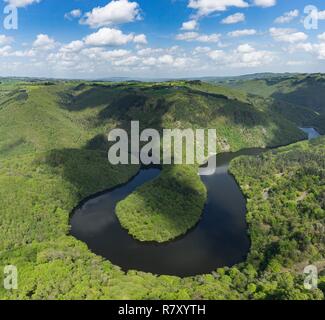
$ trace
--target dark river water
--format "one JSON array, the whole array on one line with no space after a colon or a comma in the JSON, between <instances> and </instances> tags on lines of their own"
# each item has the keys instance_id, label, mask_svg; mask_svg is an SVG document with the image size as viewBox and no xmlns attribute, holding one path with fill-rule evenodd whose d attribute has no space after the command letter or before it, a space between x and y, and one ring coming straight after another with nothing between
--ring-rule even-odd
<instances>
[{"instance_id":1,"label":"dark river water","mask_svg":"<svg viewBox=\"0 0 325 320\"><path fill-rule=\"evenodd\" d=\"M231 160L241 155L258 155L265 149L248 149L235 153L224 153L216 156L217 160L217 169L214 175L201 177L208 191L208 199L201 219L197 225L185 235L173 241L164 244L150 243L141 243L129 235L126 230L122 228L115 214L115 208L117 203L125 198L137 188L146 182L152 180L160 174L160 169L142 169L136 177L124 185L90 199L79 206L72 215L71 222L71 234L88 245L91 251L107 259L124 270L139 270L156 274L176 275L181 277L207 273L211 272L219 267L228 266L244 261L249 250L250 242L247 232L246 215L246 201L234 178L228 172L228 167Z\"/></svg>"}]
</instances>

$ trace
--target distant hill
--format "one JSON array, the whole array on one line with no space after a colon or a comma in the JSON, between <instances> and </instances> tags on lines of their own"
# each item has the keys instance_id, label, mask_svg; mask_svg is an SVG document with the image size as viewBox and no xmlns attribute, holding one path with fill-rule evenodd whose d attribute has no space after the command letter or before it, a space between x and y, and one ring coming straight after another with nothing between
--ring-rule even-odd
<instances>
[{"instance_id":1,"label":"distant hill","mask_svg":"<svg viewBox=\"0 0 325 320\"><path fill-rule=\"evenodd\" d=\"M313 124L320 132L325 133L325 122L323 121L325 112L325 74L291 74L289 75L284 75L267 78L243 79L239 78L231 81L223 81L221 84L247 93L252 95L256 95L268 98L273 99L272 106L278 111L288 118L292 120L296 117L301 118L297 122L298 125ZM304 117L307 121L303 121Z\"/></svg>"}]
</instances>

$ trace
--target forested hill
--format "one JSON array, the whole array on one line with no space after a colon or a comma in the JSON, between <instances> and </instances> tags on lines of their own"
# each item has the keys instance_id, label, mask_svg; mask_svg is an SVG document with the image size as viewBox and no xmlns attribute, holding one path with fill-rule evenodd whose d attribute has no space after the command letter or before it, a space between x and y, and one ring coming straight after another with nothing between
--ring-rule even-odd
<instances>
[{"instance_id":1,"label":"forested hill","mask_svg":"<svg viewBox=\"0 0 325 320\"><path fill-rule=\"evenodd\" d=\"M122 272L119 267L91 253L86 245L69 235L69 216L79 202L90 195L126 182L138 172L139 166L111 166L107 160L106 134L112 127L128 127L130 120L140 120L141 127L164 128L217 128L219 150L237 150L241 148L287 144L306 137L290 119L286 119L281 113L270 109L269 102L262 97L251 96L226 87L206 84L199 81L158 83L100 83L73 81L4 81L0 87L0 271L4 265L17 265L19 272L19 290L11 292L0 287L0 299L245 299L324 299L322 281L319 290L308 291L303 288L299 264L309 261L321 264L324 259L323 239L316 226L323 226L324 138L312 143L302 142L274 154L270 153L258 158L244 158L234 164L233 171L248 199L249 232L253 242L251 252L246 263L229 268L221 268L210 274L185 279L169 276L158 276L138 271ZM184 170L175 174L180 182L184 176L197 177L197 171ZM182 189L173 191L185 201L187 194ZM256 197L250 190L259 191ZM279 168L274 164L278 162L282 164ZM295 258L287 253L295 252ZM307 240L301 237L307 233ZM163 175L161 182L167 181Z\"/></svg>"},{"instance_id":2,"label":"forested hill","mask_svg":"<svg viewBox=\"0 0 325 320\"><path fill-rule=\"evenodd\" d=\"M187 82L151 83L99 83L61 82L33 82L3 83L0 87L0 157L54 149L70 148L107 149L105 134L112 128L118 126L128 126L131 120L139 120L142 128L217 128L219 150L233 150L245 147L281 145L302 139L304 135L297 129L295 124L287 120L279 113L271 112L263 99L256 101L248 101L247 95L225 87L209 85L199 81Z\"/></svg>"},{"instance_id":3,"label":"forested hill","mask_svg":"<svg viewBox=\"0 0 325 320\"><path fill-rule=\"evenodd\" d=\"M223 81L221 84L238 89L247 93L273 99L272 108L289 119L293 119L300 125L314 125L320 132L325 133L325 78L324 74L285 74L281 75L274 75L267 77L261 77L258 75L252 78L244 79L240 78Z\"/></svg>"}]
</instances>

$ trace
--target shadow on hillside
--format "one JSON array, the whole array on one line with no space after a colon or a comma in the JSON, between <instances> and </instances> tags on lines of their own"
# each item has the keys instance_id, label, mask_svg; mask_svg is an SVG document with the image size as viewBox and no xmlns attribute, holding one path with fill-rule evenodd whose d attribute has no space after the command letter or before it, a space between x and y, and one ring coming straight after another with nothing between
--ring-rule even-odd
<instances>
[{"instance_id":1,"label":"shadow on hillside","mask_svg":"<svg viewBox=\"0 0 325 320\"><path fill-rule=\"evenodd\" d=\"M64 149L60 150L52 150L43 158L38 160L39 164L49 166L54 173L59 175L74 186L80 200L90 195L126 182L139 171L139 166L133 165L111 165L108 161L106 152L95 150L69 149Z\"/></svg>"},{"instance_id":2,"label":"shadow on hillside","mask_svg":"<svg viewBox=\"0 0 325 320\"><path fill-rule=\"evenodd\" d=\"M73 111L79 111L91 108L100 108L95 125L103 124L108 119L124 124L133 120L140 120L144 127L149 128L162 129L162 118L167 115L170 121L192 123L194 127L198 125L207 126L210 121L218 117L224 117L231 123L250 128L259 125L266 126L270 120L266 114L252 105L247 103L232 99L222 94L210 93L186 87L181 87L166 85L147 87L128 87L124 85L116 86L111 86L97 85L87 89L76 94L67 94L65 101L64 108ZM204 107L204 112L200 112L193 106L197 103L199 107L201 103ZM74 89L78 92L80 85Z\"/></svg>"},{"instance_id":3,"label":"shadow on hillside","mask_svg":"<svg viewBox=\"0 0 325 320\"><path fill-rule=\"evenodd\" d=\"M323 92L325 92L323 82L321 84L314 79L310 79L308 80L295 81L292 85L299 85L295 90L288 92L276 92L272 94L273 98L304 107L316 112L323 113L325 112L324 101L325 96L324 96Z\"/></svg>"}]
</instances>

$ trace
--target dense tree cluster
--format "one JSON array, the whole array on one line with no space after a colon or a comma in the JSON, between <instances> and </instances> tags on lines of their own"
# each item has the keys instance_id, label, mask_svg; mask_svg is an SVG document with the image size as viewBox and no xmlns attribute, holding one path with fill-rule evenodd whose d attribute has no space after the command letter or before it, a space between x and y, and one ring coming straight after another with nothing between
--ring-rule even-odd
<instances>
[{"instance_id":1,"label":"dense tree cluster","mask_svg":"<svg viewBox=\"0 0 325 320\"><path fill-rule=\"evenodd\" d=\"M198 83L179 82L155 85L151 84L98 84L74 82L59 82L49 86L36 82L1 83L0 91L0 283L2 283L2 267L10 264L17 265L19 272L19 291L6 291L0 285L0 299L324 299L325 277L321 270L324 266L324 138L311 143L303 142L253 158L240 158L232 164L231 169L247 198L247 217L252 246L247 262L232 267L221 268L210 274L187 278L154 275L137 271L123 272L117 267L90 252L85 244L69 236L69 216L75 206L85 197L129 180L138 170L139 166L112 166L108 164L104 141L99 137L112 127L126 124L127 120L143 120L144 124L159 129L163 127L214 127L218 129L220 148L233 150L246 147L282 144L301 139L303 135L294 125L277 114L267 111L267 102L259 99L252 102L243 94L227 88ZM199 216L206 196L204 188L198 177L193 174L194 167L182 168L170 167L164 169L160 177L139 189L120 206L126 206L124 213L133 213L141 207L137 217L151 227L141 229L145 237L150 236L151 228L160 222L165 233L160 233L160 239L168 239L186 231ZM300 268L314 262L320 269L319 290L305 290ZM154 209L161 209L163 204L170 208L167 213L160 210L157 215L150 215ZM178 230L169 228L170 218L180 226ZM176 189L172 194L167 187ZM22 99L20 89L26 93ZM153 187L160 192L152 193ZM226 100L217 95L228 96ZM139 105L140 99L145 105Z\"/></svg>"},{"instance_id":2,"label":"dense tree cluster","mask_svg":"<svg viewBox=\"0 0 325 320\"><path fill-rule=\"evenodd\" d=\"M205 187L197 173L199 169L195 166L188 166L177 165L173 166L166 166L159 177L152 181L142 186L127 198L118 204L116 209L116 213L123 227L127 229L132 236L141 241L149 241L164 242L175 238L186 233L190 229L196 225L200 218L207 196Z\"/></svg>"}]
</instances>

